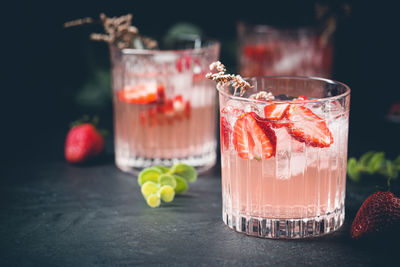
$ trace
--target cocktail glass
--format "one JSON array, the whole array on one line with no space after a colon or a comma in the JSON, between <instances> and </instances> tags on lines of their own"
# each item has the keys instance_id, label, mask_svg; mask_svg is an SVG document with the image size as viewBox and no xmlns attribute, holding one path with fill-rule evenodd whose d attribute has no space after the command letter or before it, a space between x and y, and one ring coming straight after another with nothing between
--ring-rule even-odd
<instances>
[{"instance_id":1,"label":"cocktail glass","mask_svg":"<svg viewBox=\"0 0 400 267\"><path fill-rule=\"evenodd\" d=\"M245 79L253 86L242 97L234 94L234 89L229 83L218 87L220 106L222 191L223 207L223 221L234 230L254 236L270 238L299 238L323 235L336 230L343 224L345 211L345 197L348 127L350 95L350 88L342 83L322 78L273 76L271 77L257 77ZM254 96L261 91L272 92L276 100L257 100Z\"/></svg>"},{"instance_id":2,"label":"cocktail glass","mask_svg":"<svg viewBox=\"0 0 400 267\"><path fill-rule=\"evenodd\" d=\"M308 27L298 28L280 28L264 25L251 25L239 23L237 28L239 45L238 58L239 72L244 77L280 75L301 76L312 76L328 78L332 77L333 47L331 39L322 34L317 28Z\"/></svg>"},{"instance_id":3,"label":"cocktail glass","mask_svg":"<svg viewBox=\"0 0 400 267\"><path fill-rule=\"evenodd\" d=\"M220 43L213 41L207 41L196 38L192 40L184 40L175 43L181 49L175 50L159 50L119 49L113 46L110 47L112 67L112 77L115 139L115 158L116 164L121 170L137 174L142 169L156 164L171 165L177 162L184 162L197 168L200 173L206 171L214 165L216 160L216 98L215 85L204 77L210 63L218 60Z\"/></svg>"}]
</instances>

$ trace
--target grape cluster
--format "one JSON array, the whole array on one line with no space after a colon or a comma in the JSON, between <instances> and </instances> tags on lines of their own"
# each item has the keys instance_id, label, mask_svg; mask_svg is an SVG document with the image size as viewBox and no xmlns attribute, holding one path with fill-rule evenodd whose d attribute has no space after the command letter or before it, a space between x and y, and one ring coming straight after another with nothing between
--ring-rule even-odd
<instances>
[{"instance_id":1,"label":"grape cluster","mask_svg":"<svg viewBox=\"0 0 400 267\"><path fill-rule=\"evenodd\" d=\"M147 168L140 172L138 178L138 182L141 187L141 192L147 203L151 208L159 207L161 203L161 200L165 202L171 202L174 200L175 194L181 194L187 191L189 182L194 182L197 178L197 171L192 166L182 163L177 163L170 168L158 165Z\"/></svg>"}]
</instances>

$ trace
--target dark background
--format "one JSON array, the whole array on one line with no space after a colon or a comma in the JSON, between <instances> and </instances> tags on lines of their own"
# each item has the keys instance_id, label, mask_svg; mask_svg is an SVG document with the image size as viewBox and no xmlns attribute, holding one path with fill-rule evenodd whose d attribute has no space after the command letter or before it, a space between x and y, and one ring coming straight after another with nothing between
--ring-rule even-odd
<instances>
[{"instance_id":1,"label":"dark background","mask_svg":"<svg viewBox=\"0 0 400 267\"><path fill-rule=\"evenodd\" d=\"M113 163L112 136L107 137L107 158L96 165L83 167L66 164L63 158L64 141L70 122L86 114L98 114L101 118L102 126L112 131L112 108L110 99L93 106L77 101L77 96L87 88L109 90L109 63L107 45L89 41L89 33L101 31L101 27L86 27L63 29L62 24L66 21L88 16L97 18L101 11L112 17L132 12L134 16L133 23L146 35L161 37L175 23L185 21L197 25L208 35L222 41L221 59L230 70L235 70L236 24L238 20L282 26L294 26L315 24L314 1L289 0L224 2L210 1L161 2L149 1L78 1L15 1L2 4L0 11L2 56L1 105L0 212L0 261L2 266L91 265L104 265L165 264L164 255L170 262L191 265L197 261L207 265L283 265L287 264L329 266L383 266L398 261L398 239L392 239L394 246L389 241L368 243L352 242L349 235L350 224L362 202L375 190L376 180L365 183L348 182L346 198L346 223L340 231L317 240L293 242L257 239L231 233L221 221L220 172L218 164L213 173L199 180L187 196L182 196L164 209L148 209L139 193L136 180L116 168ZM335 37L335 61L333 78L349 85L352 89L350 119L349 156L357 156L371 149L385 151L390 160L398 156L400 125L387 121L385 117L391 104L400 100L399 77L398 9L393 4L397 1L349 1L352 6L351 17L339 24ZM174 229L177 224L182 234L178 236Z\"/></svg>"},{"instance_id":2,"label":"dark background","mask_svg":"<svg viewBox=\"0 0 400 267\"><path fill-rule=\"evenodd\" d=\"M111 100L95 108L77 104L76 95L89 83L108 88L109 84L94 74L100 70L107 74L109 67L108 50L106 44L89 41L89 33L102 31L100 25L65 29L61 25L66 21L88 16L97 18L100 12L104 12L109 16L117 16L128 13L134 14L133 23L141 32L154 37L161 37L176 22L190 22L200 27L204 33L222 42L221 60L233 71L236 61L235 55L236 23L240 20L255 23L271 24L281 26L315 25L314 1L277 1L241 2L193 1L178 2L168 1L118 1L57 1L39 2L17 1L3 10L3 46L3 66L6 70L3 81L2 122L3 147L2 164L24 160L63 159L63 144L69 123L84 114L100 114L104 127L112 129L112 113ZM349 154L358 156L369 149L385 150L390 157L397 155L399 131L400 125L386 121L385 116L391 104L400 99L398 81L398 47L396 41L398 33L397 9L384 1L348 1L352 7L351 17L339 24L335 37L335 53L334 78L347 84L352 88ZM343 1L329 1L337 4Z\"/></svg>"}]
</instances>

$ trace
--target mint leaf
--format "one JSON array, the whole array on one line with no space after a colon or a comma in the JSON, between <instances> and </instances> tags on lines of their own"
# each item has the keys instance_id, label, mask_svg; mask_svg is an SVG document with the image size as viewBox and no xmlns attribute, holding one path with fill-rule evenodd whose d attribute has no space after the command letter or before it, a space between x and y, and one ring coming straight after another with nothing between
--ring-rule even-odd
<instances>
[{"instance_id":1,"label":"mint leaf","mask_svg":"<svg viewBox=\"0 0 400 267\"><path fill-rule=\"evenodd\" d=\"M371 174L375 173L375 172L379 171L379 170L383 164L385 159L385 156L383 152L378 152L380 153L375 153L371 158L366 170Z\"/></svg>"},{"instance_id":2,"label":"mint leaf","mask_svg":"<svg viewBox=\"0 0 400 267\"><path fill-rule=\"evenodd\" d=\"M350 158L348 161L347 168L347 172L350 179L356 182L358 182L360 179L360 172L358 164L356 159L354 158Z\"/></svg>"},{"instance_id":3,"label":"mint leaf","mask_svg":"<svg viewBox=\"0 0 400 267\"><path fill-rule=\"evenodd\" d=\"M371 159L375 154L377 152L373 151L370 151L364 154L360 157L359 163L362 168L367 168L369 166Z\"/></svg>"}]
</instances>

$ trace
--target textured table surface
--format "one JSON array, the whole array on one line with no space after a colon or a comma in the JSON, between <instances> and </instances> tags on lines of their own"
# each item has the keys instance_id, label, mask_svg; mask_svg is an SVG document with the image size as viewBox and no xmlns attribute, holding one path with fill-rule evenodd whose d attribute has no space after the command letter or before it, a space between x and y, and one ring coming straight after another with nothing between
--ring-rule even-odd
<instances>
[{"instance_id":1,"label":"textured table surface","mask_svg":"<svg viewBox=\"0 0 400 267\"><path fill-rule=\"evenodd\" d=\"M291 266L341 266L390 265L398 257L394 252L399 250L389 243L374 243L354 242L349 237L349 227L356 211L369 192L361 187L348 182L346 205L346 220L344 226L337 232L320 238L301 240L272 240L250 237L234 232L226 227L221 220L221 201L220 170L216 168L206 175L199 177L198 181L191 185L187 194L176 198L174 202L157 209L150 209L142 198L135 177L119 171L113 164L113 160L109 158L96 165L81 167L68 165L61 160L31 163L22 166L18 164L9 164L1 168L0 197L1 202L0 229L0 266L90 266L94 265L107 266L143 265L196 266L276 265Z\"/></svg>"}]
</instances>

